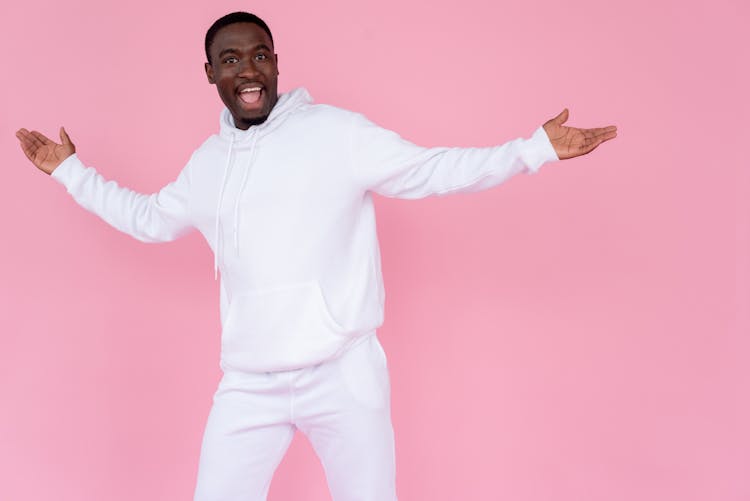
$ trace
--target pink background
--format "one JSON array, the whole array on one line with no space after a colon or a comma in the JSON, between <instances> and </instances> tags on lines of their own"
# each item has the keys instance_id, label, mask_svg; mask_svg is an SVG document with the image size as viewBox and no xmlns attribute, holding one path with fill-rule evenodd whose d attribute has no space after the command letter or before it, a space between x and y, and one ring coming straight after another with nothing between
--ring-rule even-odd
<instances>
[{"instance_id":1,"label":"pink background","mask_svg":"<svg viewBox=\"0 0 750 501\"><path fill-rule=\"evenodd\" d=\"M144 245L114 231L72 202L60 186L33 168L18 149L13 131L26 126L53 135L65 124L84 161L127 186L151 192L175 177L195 147L217 129L220 101L202 73L204 32L215 18L235 9L252 10L268 20L278 43L281 91L304 84L318 101L353 109L423 145L489 145L525 135L567 105L573 126L618 125L619 137L585 158L554 164L485 193L419 201L377 200L388 303L380 337L390 358L400 500L731 501L750 500L750 172L744 149L749 133L748 4L745 0L604 2L591 0L521 2L297 1L223 2L42 0L2 4L0 17L3 58L0 124L2 245L0 249L0 500L191 500L202 431L219 376L218 291L209 250L197 233L170 245ZM299 434L273 481L271 501L328 500L323 471L306 440Z\"/></svg>"}]
</instances>

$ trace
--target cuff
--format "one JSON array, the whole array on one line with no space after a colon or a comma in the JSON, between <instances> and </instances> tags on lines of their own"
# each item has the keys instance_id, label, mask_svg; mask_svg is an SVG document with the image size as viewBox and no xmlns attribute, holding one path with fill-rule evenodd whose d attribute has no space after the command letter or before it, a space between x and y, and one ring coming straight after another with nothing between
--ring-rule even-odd
<instances>
[{"instance_id":1,"label":"cuff","mask_svg":"<svg viewBox=\"0 0 750 501\"><path fill-rule=\"evenodd\" d=\"M533 134L530 139L525 142L522 155L525 164L532 173L537 172L543 163L554 161L560 160L559 159L543 127L541 125Z\"/></svg>"},{"instance_id":2,"label":"cuff","mask_svg":"<svg viewBox=\"0 0 750 501\"><path fill-rule=\"evenodd\" d=\"M52 172L50 176L58 182L67 187L79 171L86 169L78 158L76 152L64 159Z\"/></svg>"}]
</instances>

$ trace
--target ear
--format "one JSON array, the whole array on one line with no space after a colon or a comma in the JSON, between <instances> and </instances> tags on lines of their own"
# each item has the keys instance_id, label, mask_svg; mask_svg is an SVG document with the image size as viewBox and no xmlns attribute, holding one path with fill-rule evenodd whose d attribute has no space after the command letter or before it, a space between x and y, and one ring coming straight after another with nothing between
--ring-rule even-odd
<instances>
[{"instance_id":1,"label":"ear","mask_svg":"<svg viewBox=\"0 0 750 501\"><path fill-rule=\"evenodd\" d=\"M215 84L215 78L213 69L210 63L206 62L208 63L204 63L204 69L209 83L211 84Z\"/></svg>"},{"instance_id":2,"label":"ear","mask_svg":"<svg viewBox=\"0 0 750 501\"><path fill-rule=\"evenodd\" d=\"M278 54L274 53L275 62L276 68L276 73L277 77L279 75L278 64Z\"/></svg>"}]
</instances>

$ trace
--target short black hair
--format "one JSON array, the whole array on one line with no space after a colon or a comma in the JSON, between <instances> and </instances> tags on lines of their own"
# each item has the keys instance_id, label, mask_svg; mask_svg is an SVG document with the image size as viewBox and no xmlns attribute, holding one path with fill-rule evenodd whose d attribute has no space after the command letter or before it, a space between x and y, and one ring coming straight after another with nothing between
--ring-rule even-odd
<instances>
[{"instance_id":1,"label":"short black hair","mask_svg":"<svg viewBox=\"0 0 750 501\"><path fill-rule=\"evenodd\" d=\"M211 63L209 51L215 37L218 31L225 26L237 23L250 23L255 24L265 31L273 44L273 37L267 24L259 17L251 13L238 11L226 15L216 20L207 31L205 38L205 50L207 62Z\"/></svg>"}]
</instances>

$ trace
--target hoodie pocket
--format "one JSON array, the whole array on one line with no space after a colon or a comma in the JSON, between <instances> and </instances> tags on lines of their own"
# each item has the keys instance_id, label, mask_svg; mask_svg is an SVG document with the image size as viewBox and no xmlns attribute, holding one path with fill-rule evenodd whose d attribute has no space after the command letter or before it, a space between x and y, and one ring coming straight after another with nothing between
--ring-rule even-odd
<instances>
[{"instance_id":1,"label":"hoodie pocket","mask_svg":"<svg viewBox=\"0 0 750 501\"><path fill-rule=\"evenodd\" d=\"M222 336L222 357L229 365L239 369L258 371L291 369L316 363L336 353L347 340L346 331L332 316L319 284L311 281L236 294L231 301Z\"/></svg>"}]
</instances>

